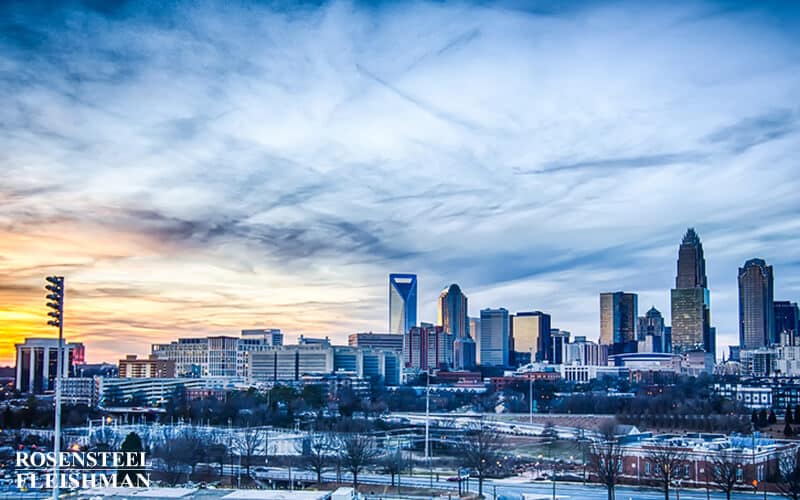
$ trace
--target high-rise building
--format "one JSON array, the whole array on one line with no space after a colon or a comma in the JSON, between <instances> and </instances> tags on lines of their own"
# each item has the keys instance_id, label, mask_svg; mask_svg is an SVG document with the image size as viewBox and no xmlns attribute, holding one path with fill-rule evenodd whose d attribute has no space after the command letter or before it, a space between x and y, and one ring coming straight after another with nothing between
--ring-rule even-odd
<instances>
[{"instance_id":1,"label":"high-rise building","mask_svg":"<svg viewBox=\"0 0 800 500\"><path fill-rule=\"evenodd\" d=\"M660 353L669 352L666 346L665 323L662 314L654 306L643 316L638 318L638 339L640 347L638 352L653 352Z\"/></svg>"},{"instance_id":2,"label":"high-rise building","mask_svg":"<svg viewBox=\"0 0 800 500\"><path fill-rule=\"evenodd\" d=\"M799 327L800 313L797 303L788 301L774 301L774 315L775 325L774 342L784 345L797 345L797 340L800 333Z\"/></svg>"},{"instance_id":3,"label":"high-rise building","mask_svg":"<svg viewBox=\"0 0 800 500\"><path fill-rule=\"evenodd\" d=\"M685 234L679 249L677 265L676 287L671 290L671 340L672 350L677 353L701 350L714 355L716 346L716 339L710 324L710 298L705 271L705 262L702 244L694 228L689 228Z\"/></svg>"},{"instance_id":4,"label":"high-rise building","mask_svg":"<svg viewBox=\"0 0 800 500\"><path fill-rule=\"evenodd\" d=\"M767 265L763 259L754 258L747 261L738 273L739 298L739 314L740 346L744 349L754 349L767 346L775 342L774 336L775 330L773 283L773 267Z\"/></svg>"},{"instance_id":5,"label":"high-rise building","mask_svg":"<svg viewBox=\"0 0 800 500\"><path fill-rule=\"evenodd\" d=\"M539 311L532 311L528 312L519 312L511 317L510 335L513 336L513 348L516 352L523 353L532 353L532 357L531 361L548 361L552 362L551 337L551 315Z\"/></svg>"},{"instance_id":6,"label":"high-rise building","mask_svg":"<svg viewBox=\"0 0 800 500\"><path fill-rule=\"evenodd\" d=\"M38 394L54 390L57 373L58 351L58 339L50 338L26 338L22 344L15 344L16 352L16 368L15 387L19 392ZM83 344L77 343L69 343L64 340L62 346L62 377L75 376L76 359L83 359Z\"/></svg>"},{"instance_id":7,"label":"high-rise building","mask_svg":"<svg viewBox=\"0 0 800 500\"><path fill-rule=\"evenodd\" d=\"M600 293L600 344L611 346L611 350L616 354L635 351L635 344L637 340L636 329L638 317L638 296L633 293L618 292Z\"/></svg>"},{"instance_id":8,"label":"high-rise building","mask_svg":"<svg viewBox=\"0 0 800 500\"><path fill-rule=\"evenodd\" d=\"M453 350L454 350L454 368L459 371L464 370L471 370L477 365L476 345L471 336L467 335L467 336L455 338Z\"/></svg>"},{"instance_id":9,"label":"high-rise building","mask_svg":"<svg viewBox=\"0 0 800 500\"><path fill-rule=\"evenodd\" d=\"M468 300L457 284L452 284L441 292L438 299L438 325L443 327L444 331L452 335L457 338L466 336L470 334L469 328L468 311Z\"/></svg>"},{"instance_id":10,"label":"high-rise building","mask_svg":"<svg viewBox=\"0 0 800 500\"><path fill-rule=\"evenodd\" d=\"M404 334L417 324L417 276L414 274L389 274L389 330L391 333Z\"/></svg>"},{"instance_id":11,"label":"high-rise building","mask_svg":"<svg viewBox=\"0 0 800 500\"><path fill-rule=\"evenodd\" d=\"M509 313L505 308L493 309L488 308L480 311L480 364L487 366L499 366L506 367L509 363Z\"/></svg>"},{"instance_id":12,"label":"high-rise building","mask_svg":"<svg viewBox=\"0 0 800 500\"><path fill-rule=\"evenodd\" d=\"M551 342L550 355L547 360L548 361L553 364L563 364L565 356L565 347L569 344L570 332L568 331L557 329L551 329L550 334Z\"/></svg>"},{"instance_id":13,"label":"high-rise building","mask_svg":"<svg viewBox=\"0 0 800 500\"><path fill-rule=\"evenodd\" d=\"M442 327L422 322L418 327L414 326L404 335L403 358L405 367L418 370L446 369L451 367L453 362L453 336L445 332Z\"/></svg>"},{"instance_id":14,"label":"high-rise building","mask_svg":"<svg viewBox=\"0 0 800 500\"><path fill-rule=\"evenodd\" d=\"M480 318L471 317L468 319L469 323L469 330L474 341L475 345L476 364L481 364L480 353L480 333L481 329L480 324Z\"/></svg>"}]
</instances>

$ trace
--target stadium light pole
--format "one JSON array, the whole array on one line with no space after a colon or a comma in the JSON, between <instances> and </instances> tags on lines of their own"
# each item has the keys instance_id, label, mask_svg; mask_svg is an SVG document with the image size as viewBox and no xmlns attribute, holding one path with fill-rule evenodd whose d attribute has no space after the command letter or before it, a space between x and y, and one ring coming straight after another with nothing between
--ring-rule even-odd
<instances>
[{"instance_id":1,"label":"stadium light pole","mask_svg":"<svg viewBox=\"0 0 800 500\"><path fill-rule=\"evenodd\" d=\"M51 318L47 324L58 328L57 365L55 396L54 449L55 462L54 467L54 476L53 499L58 500L60 493L60 462L61 440L61 417L63 362L63 328L64 282L64 276L50 276L46 277L47 284L44 288L50 293L45 297L49 300L46 305L50 310L47 315Z\"/></svg>"}]
</instances>

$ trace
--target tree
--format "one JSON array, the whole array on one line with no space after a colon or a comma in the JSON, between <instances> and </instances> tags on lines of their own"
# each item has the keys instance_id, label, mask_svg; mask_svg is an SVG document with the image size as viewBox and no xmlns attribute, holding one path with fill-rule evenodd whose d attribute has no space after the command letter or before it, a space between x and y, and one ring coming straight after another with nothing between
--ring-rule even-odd
<instances>
[{"instance_id":1,"label":"tree","mask_svg":"<svg viewBox=\"0 0 800 500\"><path fill-rule=\"evenodd\" d=\"M236 443L240 457L241 456L246 468L246 474L249 478L250 474L251 463L256 455L256 453L261 444L264 439L263 431L261 429L253 427L248 427L243 429L237 434Z\"/></svg>"},{"instance_id":2,"label":"tree","mask_svg":"<svg viewBox=\"0 0 800 500\"><path fill-rule=\"evenodd\" d=\"M317 478L317 484L322 483L322 475L328 468L331 458L331 453L335 446L334 442L329 435L318 433L310 436L301 443L298 450L301 454L301 466L305 469L314 472Z\"/></svg>"},{"instance_id":3,"label":"tree","mask_svg":"<svg viewBox=\"0 0 800 500\"><path fill-rule=\"evenodd\" d=\"M790 407L787 407L786 413L785 416L785 420L786 424L791 425L794 423L793 418L792 412Z\"/></svg>"},{"instance_id":4,"label":"tree","mask_svg":"<svg viewBox=\"0 0 800 500\"><path fill-rule=\"evenodd\" d=\"M796 447L784 453L779 460L779 468L776 480L776 486L783 497L793 500L800 500L800 448Z\"/></svg>"},{"instance_id":5,"label":"tree","mask_svg":"<svg viewBox=\"0 0 800 500\"><path fill-rule=\"evenodd\" d=\"M504 442L503 436L485 423L481 422L468 428L458 446L458 452L463 466L472 469L478 476L479 496L482 496L484 479L491 468L501 456Z\"/></svg>"},{"instance_id":6,"label":"tree","mask_svg":"<svg viewBox=\"0 0 800 500\"><path fill-rule=\"evenodd\" d=\"M769 424L768 423L768 416L766 410L767 409L762 408L759 413L758 416L758 426L760 427L764 427Z\"/></svg>"},{"instance_id":7,"label":"tree","mask_svg":"<svg viewBox=\"0 0 800 500\"><path fill-rule=\"evenodd\" d=\"M590 472L597 476L599 482L606 487L608 500L615 500L615 488L622 474L622 466L624 458L623 448L616 436L615 429L616 425L615 421L604 421L599 430L601 438L589 444L587 459Z\"/></svg>"},{"instance_id":8,"label":"tree","mask_svg":"<svg viewBox=\"0 0 800 500\"><path fill-rule=\"evenodd\" d=\"M361 434L349 434L342 439L341 448L343 463L346 468L353 476L353 486L356 490L358 486L358 474L362 471L378 456L379 452L375 446L374 440L369 436Z\"/></svg>"},{"instance_id":9,"label":"tree","mask_svg":"<svg viewBox=\"0 0 800 500\"><path fill-rule=\"evenodd\" d=\"M777 417L773 409L770 409L770 411L768 417L768 423L771 425L777 423Z\"/></svg>"},{"instance_id":10,"label":"tree","mask_svg":"<svg viewBox=\"0 0 800 500\"><path fill-rule=\"evenodd\" d=\"M130 485L134 487L146 486L139 480L146 477L143 465L141 468L126 468L118 469L117 474L117 480L122 484ZM119 450L124 453L139 453L145 451L139 434L132 432L127 435Z\"/></svg>"},{"instance_id":11,"label":"tree","mask_svg":"<svg viewBox=\"0 0 800 500\"><path fill-rule=\"evenodd\" d=\"M669 500L669 493L672 481L680 475L680 469L686 464L686 454L684 450L669 443L660 443L647 448L646 453L648 459L653 465L653 472L657 481L661 486L665 494L665 500Z\"/></svg>"},{"instance_id":12,"label":"tree","mask_svg":"<svg viewBox=\"0 0 800 500\"><path fill-rule=\"evenodd\" d=\"M712 462L706 466L706 474L715 487L726 494L727 499L730 500L738 479L738 474L743 464L741 452L729 450L719 450L713 457Z\"/></svg>"},{"instance_id":13,"label":"tree","mask_svg":"<svg viewBox=\"0 0 800 500\"><path fill-rule=\"evenodd\" d=\"M391 475L391 486L395 486L395 477L400 474L407 466L407 461L402 452L402 449L399 448L386 454L381 461L381 468L383 473Z\"/></svg>"}]
</instances>

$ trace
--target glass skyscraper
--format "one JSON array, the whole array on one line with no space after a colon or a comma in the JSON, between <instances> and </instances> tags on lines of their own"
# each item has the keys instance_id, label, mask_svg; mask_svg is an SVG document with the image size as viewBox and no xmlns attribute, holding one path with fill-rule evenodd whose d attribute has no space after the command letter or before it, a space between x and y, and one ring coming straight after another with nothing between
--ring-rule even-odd
<instances>
[{"instance_id":1,"label":"glass skyscraper","mask_svg":"<svg viewBox=\"0 0 800 500\"><path fill-rule=\"evenodd\" d=\"M635 344L637 340L636 329L638 318L638 294L619 292L600 293L600 344L613 346L612 352L616 354L627 352L635 352Z\"/></svg>"},{"instance_id":2,"label":"glass skyscraper","mask_svg":"<svg viewBox=\"0 0 800 500\"><path fill-rule=\"evenodd\" d=\"M710 327L710 295L707 285L707 281L702 243L693 228L689 228L685 234L679 249L677 265L676 287L671 290L671 338L673 351L677 353L702 350L715 356L716 345L714 329Z\"/></svg>"},{"instance_id":3,"label":"glass skyscraper","mask_svg":"<svg viewBox=\"0 0 800 500\"><path fill-rule=\"evenodd\" d=\"M552 362L551 335L551 316L540 311L534 311L530 312L519 312L512 316L511 321L511 328L510 335L513 336L513 342L514 350L519 353L532 354L531 361L542 361L547 360Z\"/></svg>"},{"instance_id":4,"label":"glass skyscraper","mask_svg":"<svg viewBox=\"0 0 800 500\"><path fill-rule=\"evenodd\" d=\"M389 333L406 334L413 327L417 325L417 276L414 274L389 274Z\"/></svg>"},{"instance_id":5,"label":"glass skyscraper","mask_svg":"<svg viewBox=\"0 0 800 500\"><path fill-rule=\"evenodd\" d=\"M797 303L788 301L774 301L775 333L775 342L794 345L800 331L798 330L800 317L800 311ZM785 338L783 341L782 336Z\"/></svg>"},{"instance_id":6,"label":"glass skyscraper","mask_svg":"<svg viewBox=\"0 0 800 500\"><path fill-rule=\"evenodd\" d=\"M755 258L747 261L738 273L739 300L739 317L740 345L742 349L752 349L767 346L774 342L775 326L773 288L773 268L762 259Z\"/></svg>"},{"instance_id":7,"label":"glass skyscraper","mask_svg":"<svg viewBox=\"0 0 800 500\"><path fill-rule=\"evenodd\" d=\"M457 284L453 284L443 290L439 296L438 303L438 324L443 327L444 331L453 335L457 338L469 336L468 304L468 300Z\"/></svg>"},{"instance_id":8,"label":"glass skyscraper","mask_svg":"<svg viewBox=\"0 0 800 500\"><path fill-rule=\"evenodd\" d=\"M484 309L480 311L480 361L481 365L492 366L501 366L506 367L509 363L509 312L504 308L497 309Z\"/></svg>"}]
</instances>

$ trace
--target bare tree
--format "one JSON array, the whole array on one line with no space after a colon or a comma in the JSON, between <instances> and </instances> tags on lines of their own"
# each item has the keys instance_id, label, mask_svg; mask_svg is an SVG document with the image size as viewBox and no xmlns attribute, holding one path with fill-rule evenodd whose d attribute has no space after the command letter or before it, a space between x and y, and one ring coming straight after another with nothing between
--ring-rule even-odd
<instances>
[{"instance_id":1,"label":"bare tree","mask_svg":"<svg viewBox=\"0 0 800 500\"><path fill-rule=\"evenodd\" d=\"M391 476L391 486L395 486L395 477L400 474L407 466L407 459L404 457L401 449L397 447L397 449L386 454L381 461L381 467L383 472Z\"/></svg>"},{"instance_id":2,"label":"bare tree","mask_svg":"<svg viewBox=\"0 0 800 500\"><path fill-rule=\"evenodd\" d=\"M349 434L341 439L341 448L343 463L346 468L353 476L353 487L357 490L358 484L358 476L379 454L372 437L361 434Z\"/></svg>"},{"instance_id":3,"label":"bare tree","mask_svg":"<svg viewBox=\"0 0 800 500\"><path fill-rule=\"evenodd\" d=\"M483 495L483 483L487 474L501 456L504 441L504 437L486 423L482 422L467 429L458 447L458 451L462 465L471 469L478 475L479 496Z\"/></svg>"},{"instance_id":4,"label":"bare tree","mask_svg":"<svg viewBox=\"0 0 800 500\"><path fill-rule=\"evenodd\" d=\"M257 453L258 449L264 441L263 430L256 427L246 427L238 432L236 436L236 445L239 455L242 459L246 468L246 475L249 477L252 462Z\"/></svg>"},{"instance_id":5,"label":"bare tree","mask_svg":"<svg viewBox=\"0 0 800 500\"><path fill-rule=\"evenodd\" d=\"M616 421L604 421L599 428L600 438L588 444L587 459L590 472L597 476L599 482L606 487L608 500L615 500L615 488L622 474L622 468L624 457L623 448L615 433Z\"/></svg>"},{"instance_id":6,"label":"bare tree","mask_svg":"<svg viewBox=\"0 0 800 500\"><path fill-rule=\"evenodd\" d=\"M100 451L117 451L121 443L120 435L110 426L106 426L95 430L90 436L89 443L90 448Z\"/></svg>"},{"instance_id":7,"label":"bare tree","mask_svg":"<svg viewBox=\"0 0 800 500\"><path fill-rule=\"evenodd\" d=\"M329 467L334 444L331 438L328 434L318 433L308 437L307 439L296 444L297 451L301 454L301 464L304 469L314 472L317 477L317 484L322 483L322 475Z\"/></svg>"},{"instance_id":8,"label":"bare tree","mask_svg":"<svg viewBox=\"0 0 800 500\"><path fill-rule=\"evenodd\" d=\"M737 483L739 470L742 466L743 462L740 452L731 450L719 450L714 456L711 462L706 465L706 470L707 478L713 483L716 488L725 493L728 500L730 500Z\"/></svg>"},{"instance_id":9,"label":"bare tree","mask_svg":"<svg viewBox=\"0 0 800 500\"><path fill-rule=\"evenodd\" d=\"M665 496L665 500L669 500L669 493L672 482L675 478L679 477L681 468L686 464L686 453L684 449L666 442L654 445L646 448L646 454L648 459L653 465L653 472L657 481L663 489Z\"/></svg>"},{"instance_id":10,"label":"bare tree","mask_svg":"<svg viewBox=\"0 0 800 500\"><path fill-rule=\"evenodd\" d=\"M800 500L800 448L796 447L784 453L779 459L779 469L776 484L781 495L792 500Z\"/></svg>"}]
</instances>

